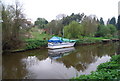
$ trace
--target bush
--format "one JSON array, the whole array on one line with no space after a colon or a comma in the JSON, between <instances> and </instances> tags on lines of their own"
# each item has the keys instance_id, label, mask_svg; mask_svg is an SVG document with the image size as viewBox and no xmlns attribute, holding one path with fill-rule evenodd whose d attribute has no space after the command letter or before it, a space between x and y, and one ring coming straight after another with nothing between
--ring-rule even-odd
<instances>
[{"instance_id":1,"label":"bush","mask_svg":"<svg viewBox=\"0 0 120 81\"><path fill-rule=\"evenodd\" d=\"M47 45L47 41L41 40L30 40L26 41L27 45L26 44L26 49L32 49L37 48L42 46L46 46Z\"/></svg>"},{"instance_id":2,"label":"bush","mask_svg":"<svg viewBox=\"0 0 120 81\"><path fill-rule=\"evenodd\" d=\"M72 21L70 24L65 26L64 29L64 36L67 38L79 38L83 32L83 28L82 25L75 21Z\"/></svg>"},{"instance_id":3,"label":"bush","mask_svg":"<svg viewBox=\"0 0 120 81\"><path fill-rule=\"evenodd\" d=\"M111 62L108 62L100 64L95 72L91 72L91 74L89 75L81 75L80 77L72 78L71 81L90 81L88 80L92 81L93 78L94 80L95 81L101 80L104 81L113 81L113 79L117 81L118 80L120 79L120 55L115 55L117 56L113 56L111 60L109 61Z\"/></svg>"},{"instance_id":4,"label":"bush","mask_svg":"<svg viewBox=\"0 0 120 81\"><path fill-rule=\"evenodd\" d=\"M81 39L77 40L76 44L86 44L97 43L102 42L101 39L96 39L84 38L85 39Z\"/></svg>"}]
</instances>

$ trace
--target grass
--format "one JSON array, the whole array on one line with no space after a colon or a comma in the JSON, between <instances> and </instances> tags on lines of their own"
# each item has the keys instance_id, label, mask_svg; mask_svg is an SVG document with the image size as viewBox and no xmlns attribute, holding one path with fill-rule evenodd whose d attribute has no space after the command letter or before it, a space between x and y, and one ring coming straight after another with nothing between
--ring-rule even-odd
<instances>
[{"instance_id":1,"label":"grass","mask_svg":"<svg viewBox=\"0 0 120 81\"><path fill-rule=\"evenodd\" d=\"M35 27L31 29L30 32L33 37L31 38L26 38L25 41L32 40L47 40L51 38L53 36L51 35L45 34L43 30L41 30L36 27Z\"/></svg>"},{"instance_id":2,"label":"grass","mask_svg":"<svg viewBox=\"0 0 120 81\"><path fill-rule=\"evenodd\" d=\"M46 34L42 33L44 34L40 34L37 32L33 32L32 34L34 38L35 39L40 40L44 40L44 38L47 38L48 39L52 37L51 35Z\"/></svg>"}]
</instances>

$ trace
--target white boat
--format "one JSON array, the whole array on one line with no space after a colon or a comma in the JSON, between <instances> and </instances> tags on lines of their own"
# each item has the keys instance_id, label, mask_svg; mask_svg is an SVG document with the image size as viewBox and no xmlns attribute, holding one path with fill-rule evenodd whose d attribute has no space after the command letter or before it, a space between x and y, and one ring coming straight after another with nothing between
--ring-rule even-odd
<instances>
[{"instance_id":1,"label":"white boat","mask_svg":"<svg viewBox=\"0 0 120 81\"><path fill-rule=\"evenodd\" d=\"M74 46L75 42L72 43L68 42L65 42L61 43L48 43L48 48L53 49L61 48L70 47Z\"/></svg>"},{"instance_id":2,"label":"white boat","mask_svg":"<svg viewBox=\"0 0 120 81\"><path fill-rule=\"evenodd\" d=\"M56 36L52 37L49 41L48 39L48 47L47 48L53 49L62 48L71 47L75 45L75 40L71 40L59 37L54 37Z\"/></svg>"}]
</instances>

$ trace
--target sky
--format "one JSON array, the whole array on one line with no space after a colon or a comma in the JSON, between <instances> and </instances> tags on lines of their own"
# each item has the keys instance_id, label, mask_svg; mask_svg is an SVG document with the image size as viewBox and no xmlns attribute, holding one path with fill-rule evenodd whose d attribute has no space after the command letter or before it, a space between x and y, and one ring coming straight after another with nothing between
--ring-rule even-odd
<instances>
[{"instance_id":1,"label":"sky","mask_svg":"<svg viewBox=\"0 0 120 81\"><path fill-rule=\"evenodd\" d=\"M25 13L27 18L33 20L31 21L35 21L38 17L43 18L44 18L50 22L52 20L57 18L55 17L59 14L63 14L70 15L73 13L77 14L78 13L83 13L88 16L91 15L96 15L98 18L103 17L104 20L108 20L108 18L116 17L117 19L118 13L118 3L120 0L17 0L20 1L23 5L24 13ZM16 0L4 0L5 3L10 4L14 2Z\"/></svg>"}]
</instances>

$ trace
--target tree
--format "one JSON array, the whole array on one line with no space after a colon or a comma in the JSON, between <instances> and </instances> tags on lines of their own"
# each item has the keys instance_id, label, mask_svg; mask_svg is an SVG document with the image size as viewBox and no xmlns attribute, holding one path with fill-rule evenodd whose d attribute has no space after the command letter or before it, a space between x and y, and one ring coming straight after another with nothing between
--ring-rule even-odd
<instances>
[{"instance_id":1,"label":"tree","mask_svg":"<svg viewBox=\"0 0 120 81\"><path fill-rule=\"evenodd\" d=\"M34 24L40 28L45 28L46 26L47 23L48 25L48 21L44 18L37 18L37 19Z\"/></svg>"},{"instance_id":2,"label":"tree","mask_svg":"<svg viewBox=\"0 0 120 81\"><path fill-rule=\"evenodd\" d=\"M49 30L48 33L52 35L52 34L57 35L61 35L62 33L63 27L62 20L53 20L47 24L47 29Z\"/></svg>"},{"instance_id":3,"label":"tree","mask_svg":"<svg viewBox=\"0 0 120 81\"><path fill-rule=\"evenodd\" d=\"M19 40L20 35L19 37L20 33L19 30L20 32L20 28L23 22L23 19L25 19L22 9L22 5L18 2L15 2L15 6L11 6L10 10L11 12L14 16L13 15L14 21L12 22L14 22L12 31L13 33L12 34L12 38L15 38L12 40Z\"/></svg>"},{"instance_id":4,"label":"tree","mask_svg":"<svg viewBox=\"0 0 120 81\"><path fill-rule=\"evenodd\" d=\"M100 19L100 24L103 25L104 25L104 22L102 16Z\"/></svg>"},{"instance_id":5,"label":"tree","mask_svg":"<svg viewBox=\"0 0 120 81\"><path fill-rule=\"evenodd\" d=\"M23 22L24 24L23 19L25 18L23 12L22 11L22 7L19 2L15 2L15 5L6 5L2 4L2 21L3 19L2 26L2 38L3 36L2 40L2 44L3 50L6 49L14 49L18 47L16 46L21 47L19 46L20 44L21 38L20 40L21 36L20 38L20 29L21 31L20 27L22 27Z\"/></svg>"},{"instance_id":6,"label":"tree","mask_svg":"<svg viewBox=\"0 0 120 81\"><path fill-rule=\"evenodd\" d=\"M76 38L80 37L83 32L83 30L82 25L81 25L77 22L76 21L72 21L70 24L65 26L64 29L64 36L68 38Z\"/></svg>"},{"instance_id":7,"label":"tree","mask_svg":"<svg viewBox=\"0 0 120 81\"><path fill-rule=\"evenodd\" d=\"M2 21L3 19L2 26L2 43L3 49L7 47L7 45L5 45L9 42L7 41L10 41L12 34L13 33L9 33L12 31L13 24L12 20L11 22L13 16L12 15L11 13L10 15L10 10L6 9L5 5L2 4ZM7 32L6 33L6 31L7 31ZM9 47L8 46L8 48L9 48Z\"/></svg>"},{"instance_id":8,"label":"tree","mask_svg":"<svg viewBox=\"0 0 120 81\"><path fill-rule=\"evenodd\" d=\"M118 17L117 25L117 29L120 30L120 14Z\"/></svg>"},{"instance_id":9,"label":"tree","mask_svg":"<svg viewBox=\"0 0 120 81\"><path fill-rule=\"evenodd\" d=\"M97 31L98 23L97 18L95 17L89 16L85 16L82 21L81 23L84 29L84 36L94 36L95 32Z\"/></svg>"},{"instance_id":10,"label":"tree","mask_svg":"<svg viewBox=\"0 0 120 81\"><path fill-rule=\"evenodd\" d=\"M81 22L82 18L84 17L84 13L80 14L81 13L76 14L72 13L71 15L63 18L63 22L62 23L65 27L65 25L69 25L69 23L73 22L71 21Z\"/></svg>"},{"instance_id":11,"label":"tree","mask_svg":"<svg viewBox=\"0 0 120 81\"><path fill-rule=\"evenodd\" d=\"M109 33L110 35L110 30L107 26L103 25L99 24L101 25L98 25L98 28L95 36L98 37L104 37L108 35Z\"/></svg>"},{"instance_id":12,"label":"tree","mask_svg":"<svg viewBox=\"0 0 120 81\"><path fill-rule=\"evenodd\" d=\"M114 17L113 16L109 22L109 24L111 24L115 26L116 26L116 18Z\"/></svg>"},{"instance_id":13,"label":"tree","mask_svg":"<svg viewBox=\"0 0 120 81\"><path fill-rule=\"evenodd\" d=\"M110 19L107 20L107 26L110 22Z\"/></svg>"},{"instance_id":14,"label":"tree","mask_svg":"<svg viewBox=\"0 0 120 81\"><path fill-rule=\"evenodd\" d=\"M117 30L115 26L111 24L107 25L107 26L110 30L110 34L113 35L117 32Z\"/></svg>"}]
</instances>

